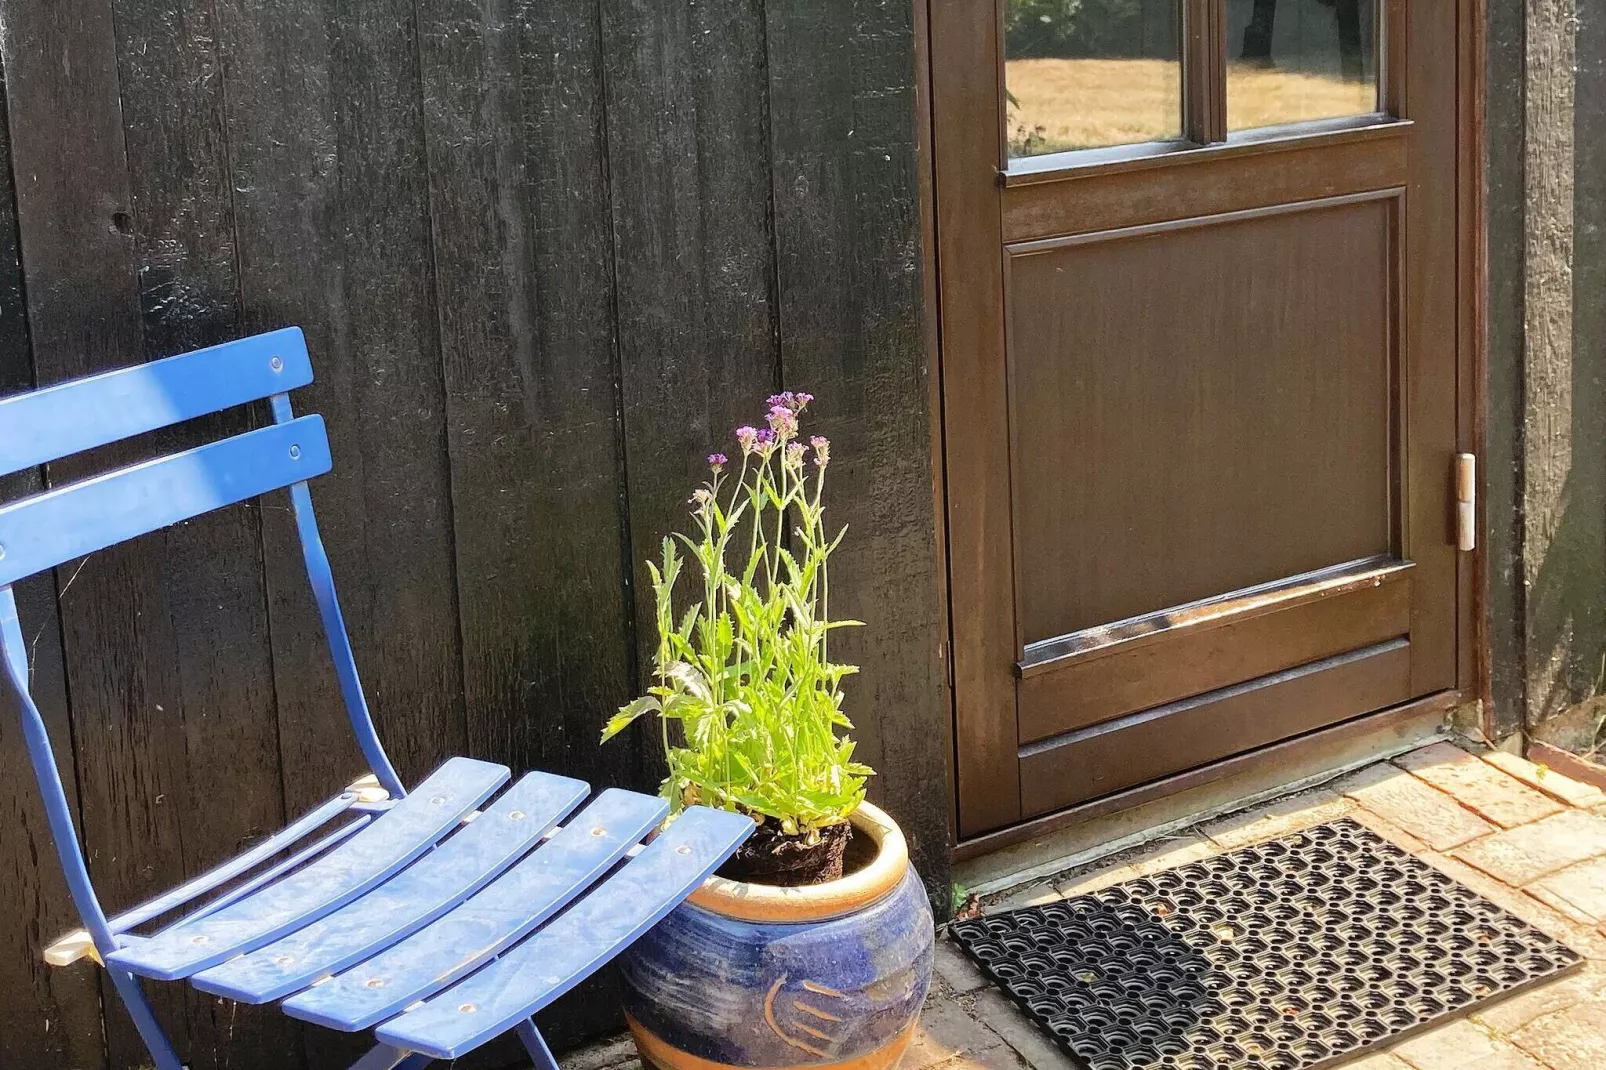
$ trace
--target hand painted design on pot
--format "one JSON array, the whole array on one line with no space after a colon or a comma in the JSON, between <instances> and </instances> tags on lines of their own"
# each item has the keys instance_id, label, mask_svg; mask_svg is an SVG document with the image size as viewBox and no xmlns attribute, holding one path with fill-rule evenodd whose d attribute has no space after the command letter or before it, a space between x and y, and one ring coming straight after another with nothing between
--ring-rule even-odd
<instances>
[{"instance_id":1,"label":"hand painted design on pot","mask_svg":"<svg viewBox=\"0 0 1606 1070\"><path fill-rule=\"evenodd\" d=\"M877 848L869 863L835 881L806 887L784 888L713 879L621 958L627 1015L644 1059L663 1070L717 1070L728 1067L831 1067L846 1070L881 1070L894 1064L910 1041L930 979L934 928L925 892L909 864L904 839L890 818L866 803L853 816L856 836L866 836Z\"/></svg>"}]
</instances>

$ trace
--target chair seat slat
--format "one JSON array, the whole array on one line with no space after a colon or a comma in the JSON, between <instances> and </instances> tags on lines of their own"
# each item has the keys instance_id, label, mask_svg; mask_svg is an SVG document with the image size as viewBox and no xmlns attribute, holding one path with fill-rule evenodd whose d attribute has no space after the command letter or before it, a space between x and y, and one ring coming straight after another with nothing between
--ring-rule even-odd
<instances>
[{"instance_id":1,"label":"chair seat slat","mask_svg":"<svg viewBox=\"0 0 1606 1070\"><path fill-rule=\"evenodd\" d=\"M170 981L182 978L268 943L339 908L395 874L432 846L510 777L506 767L472 759L454 758L443 764L409 795L346 842L280 881L207 916L179 922L135 947L123 948L107 957L107 962L144 976Z\"/></svg>"},{"instance_id":2,"label":"chair seat slat","mask_svg":"<svg viewBox=\"0 0 1606 1070\"><path fill-rule=\"evenodd\" d=\"M753 830L752 822L739 814L695 806L687 810L640 854L562 916L482 970L376 1029L378 1041L438 1058L456 1058L519 1023L580 982L663 917L713 872Z\"/></svg>"},{"instance_id":3,"label":"chair seat slat","mask_svg":"<svg viewBox=\"0 0 1606 1070\"><path fill-rule=\"evenodd\" d=\"M359 966L287 1000L283 1005L286 1014L332 1028L350 1031L367 1028L476 969L541 924L597 880L663 819L668 805L660 798L614 789L604 791L544 845L470 899L426 927Z\"/></svg>"},{"instance_id":4,"label":"chair seat slat","mask_svg":"<svg viewBox=\"0 0 1606 1070\"><path fill-rule=\"evenodd\" d=\"M347 791L332 798L275 834L190 881L124 912L110 921L113 932L125 932L187 903L212 890L294 845L352 807L358 799L356 792Z\"/></svg>"},{"instance_id":5,"label":"chair seat slat","mask_svg":"<svg viewBox=\"0 0 1606 1070\"><path fill-rule=\"evenodd\" d=\"M301 329L290 327L235 341L0 399L0 476L35 467L70 455L311 384L312 371Z\"/></svg>"},{"instance_id":6,"label":"chair seat slat","mask_svg":"<svg viewBox=\"0 0 1606 1070\"><path fill-rule=\"evenodd\" d=\"M136 537L234 503L329 472L331 461L323 419L315 414L257 430L71 484L0 507L0 586Z\"/></svg>"},{"instance_id":7,"label":"chair seat slat","mask_svg":"<svg viewBox=\"0 0 1606 1070\"><path fill-rule=\"evenodd\" d=\"M283 938L191 977L192 985L205 992L249 1003L265 1003L294 993L320 977L343 970L382 950L449 910L522 857L590 792L584 781L539 772L526 775L480 815L411 866L366 895Z\"/></svg>"}]
</instances>

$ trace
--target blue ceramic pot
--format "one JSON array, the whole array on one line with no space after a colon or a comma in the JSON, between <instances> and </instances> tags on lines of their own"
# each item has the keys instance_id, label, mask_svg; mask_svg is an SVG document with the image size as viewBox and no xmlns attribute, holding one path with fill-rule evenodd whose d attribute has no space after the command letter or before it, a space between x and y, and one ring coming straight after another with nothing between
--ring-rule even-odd
<instances>
[{"instance_id":1,"label":"blue ceramic pot","mask_svg":"<svg viewBox=\"0 0 1606 1070\"><path fill-rule=\"evenodd\" d=\"M643 1059L662 1070L717 1070L728 1067L882 1070L895 1064L910 1040L931 976L934 925L924 889L910 865L903 835L885 814L866 803L854 815L855 835L867 835L879 848L872 862L839 880L803 888L776 888L714 878L621 957L627 1016Z\"/></svg>"}]
</instances>

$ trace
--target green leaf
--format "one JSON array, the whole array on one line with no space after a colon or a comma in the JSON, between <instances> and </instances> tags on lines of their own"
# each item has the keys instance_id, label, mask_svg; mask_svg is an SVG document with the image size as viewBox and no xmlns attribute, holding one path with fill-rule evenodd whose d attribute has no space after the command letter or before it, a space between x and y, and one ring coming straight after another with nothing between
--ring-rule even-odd
<instances>
[{"instance_id":1,"label":"green leaf","mask_svg":"<svg viewBox=\"0 0 1606 1070\"><path fill-rule=\"evenodd\" d=\"M661 711L661 705L658 699L651 695L644 695L622 707L616 715L609 719L602 733L602 743L617 735L643 714Z\"/></svg>"}]
</instances>

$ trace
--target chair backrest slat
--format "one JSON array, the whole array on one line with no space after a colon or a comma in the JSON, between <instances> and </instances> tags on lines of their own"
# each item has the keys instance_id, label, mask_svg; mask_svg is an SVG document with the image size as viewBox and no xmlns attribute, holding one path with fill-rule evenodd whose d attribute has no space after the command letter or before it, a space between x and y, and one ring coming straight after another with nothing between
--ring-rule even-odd
<instances>
[{"instance_id":1,"label":"chair backrest slat","mask_svg":"<svg viewBox=\"0 0 1606 1070\"><path fill-rule=\"evenodd\" d=\"M308 385L314 377L301 329L290 327L249 338L0 399L0 476L37 466L73 454Z\"/></svg>"},{"instance_id":2,"label":"chair backrest slat","mask_svg":"<svg viewBox=\"0 0 1606 1070\"><path fill-rule=\"evenodd\" d=\"M255 496L301 482L331 470L331 457L322 417L309 415L59 488L0 507L0 587L109 546Z\"/></svg>"}]
</instances>

